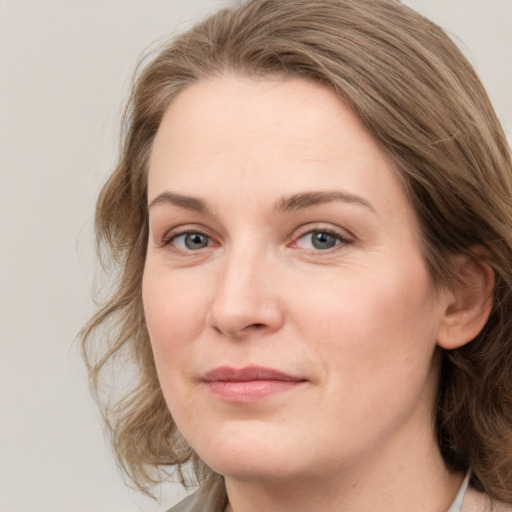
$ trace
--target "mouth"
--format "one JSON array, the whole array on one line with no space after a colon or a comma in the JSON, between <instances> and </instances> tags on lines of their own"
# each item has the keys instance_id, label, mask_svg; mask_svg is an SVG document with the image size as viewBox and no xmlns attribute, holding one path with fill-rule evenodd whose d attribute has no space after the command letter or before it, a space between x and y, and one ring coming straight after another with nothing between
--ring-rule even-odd
<instances>
[{"instance_id":1,"label":"mouth","mask_svg":"<svg viewBox=\"0 0 512 512\"><path fill-rule=\"evenodd\" d=\"M201 379L205 384L210 392L216 397L226 402L237 403L249 403L263 400L273 395L289 391L297 387L306 382L304 378L291 375L269 368L254 366L249 366L239 369L228 367L217 367L207 372Z\"/></svg>"}]
</instances>

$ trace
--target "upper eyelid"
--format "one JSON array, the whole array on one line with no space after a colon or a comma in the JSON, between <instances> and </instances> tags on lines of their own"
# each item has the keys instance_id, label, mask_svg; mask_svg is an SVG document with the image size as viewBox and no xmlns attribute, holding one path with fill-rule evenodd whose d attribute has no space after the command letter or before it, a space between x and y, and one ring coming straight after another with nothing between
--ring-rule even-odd
<instances>
[{"instance_id":1,"label":"upper eyelid","mask_svg":"<svg viewBox=\"0 0 512 512\"><path fill-rule=\"evenodd\" d=\"M337 236L341 238L345 238L355 239L356 237L348 230L344 228L339 227L335 227L326 223L320 222L308 224L301 227L296 230L296 234L293 235L293 239L296 240L307 234L314 232L320 232L324 231Z\"/></svg>"},{"instance_id":2,"label":"upper eyelid","mask_svg":"<svg viewBox=\"0 0 512 512\"><path fill-rule=\"evenodd\" d=\"M340 234L339 233L326 230L311 230L306 232L300 236L296 237L288 246L293 248L295 247L300 248L302 247L298 247L302 239L309 235L310 237L314 232L321 233L325 233L335 238L337 242L334 246L329 249L311 249L303 248L301 249L318 251L326 254L329 250L333 250L339 246L345 246L354 244L354 239Z\"/></svg>"},{"instance_id":3,"label":"upper eyelid","mask_svg":"<svg viewBox=\"0 0 512 512\"><path fill-rule=\"evenodd\" d=\"M205 233L201 231L189 230L191 231L178 232L173 234L169 236L168 241L173 240L181 237L186 235L197 234L207 237L208 239L212 239L212 237L206 233Z\"/></svg>"},{"instance_id":4,"label":"upper eyelid","mask_svg":"<svg viewBox=\"0 0 512 512\"><path fill-rule=\"evenodd\" d=\"M198 233L209 237L210 238L214 238L211 233L208 229L202 226L192 225L184 225L182 226L177 226L164 231L164 234L160 238L165 241L169 241L178 236L189 233Z\"/></svg>"}]
</instances>

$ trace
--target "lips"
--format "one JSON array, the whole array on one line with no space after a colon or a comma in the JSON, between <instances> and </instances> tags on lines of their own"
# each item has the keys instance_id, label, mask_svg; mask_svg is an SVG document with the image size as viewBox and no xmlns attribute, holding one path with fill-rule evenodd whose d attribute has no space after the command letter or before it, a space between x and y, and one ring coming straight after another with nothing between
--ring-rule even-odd
<instances>
[{"instance_id":1,"label":"lips","mask_svg":"<svg viewBox=\"0 0 512 512\"><path fill-rule=\"evenodd\" d=\"M303 384L307 380L302 378L284 373L280 371L269 368L254 366L250 366L239 369L228 367L219 367L209 371L200 379L205 383L210 392L216 397L226 402L239 403L249 403L263 400L279 393L283 393Z\"/></svg>"}]
</instances>

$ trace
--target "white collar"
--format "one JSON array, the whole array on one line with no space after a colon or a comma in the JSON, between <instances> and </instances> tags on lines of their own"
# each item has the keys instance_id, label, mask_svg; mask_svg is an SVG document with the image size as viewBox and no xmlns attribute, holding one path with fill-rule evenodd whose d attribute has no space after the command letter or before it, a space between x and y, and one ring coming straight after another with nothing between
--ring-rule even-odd
<instances>
[{"instance_id":1,"label":"white collar","mask_svg":"<svg viewBox=\"0 0 512 512\"><path fill-rule=\"evenodd\" d=\"M461 512L462 510L464 500L466 492L468 487L471 474L471 471L468 471L456 497L447 511L448 512Z\"/></svg>"}]
</instances>

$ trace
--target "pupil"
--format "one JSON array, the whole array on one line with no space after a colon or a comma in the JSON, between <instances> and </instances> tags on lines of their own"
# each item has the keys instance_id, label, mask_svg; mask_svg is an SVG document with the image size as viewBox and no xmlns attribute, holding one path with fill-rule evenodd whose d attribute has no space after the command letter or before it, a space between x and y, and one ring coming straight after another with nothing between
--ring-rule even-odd
<instances>
[{"instance_id":1,"label":"pupil","mask_svg":"<svg viewBox=\"0 0 512 512\"><path fill-rule=\"evenodd\" d=\"M207 238L206 236L199 233L194 233L196 234L190 234L185 237L185 244L188 249L199 249L205 247L207 244Z\"/></svg>"},{"instance_id":2,"label":"pupil","mask_svg":"<svg viewBox=\"0 0 512 512\"><path fill-rule=\"evenodd\" d=\"M333 247L336 243L336 238L332 235L322 232L318 232L313 235L313 241L312 239L313 246L317 249L328 249Z\"/></svg>"}]
</instances>

